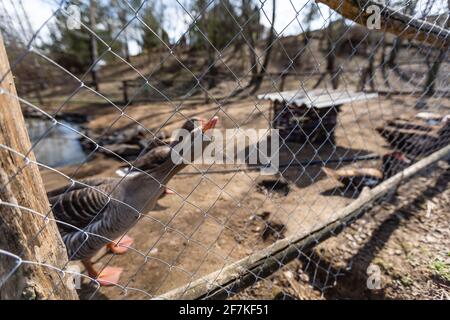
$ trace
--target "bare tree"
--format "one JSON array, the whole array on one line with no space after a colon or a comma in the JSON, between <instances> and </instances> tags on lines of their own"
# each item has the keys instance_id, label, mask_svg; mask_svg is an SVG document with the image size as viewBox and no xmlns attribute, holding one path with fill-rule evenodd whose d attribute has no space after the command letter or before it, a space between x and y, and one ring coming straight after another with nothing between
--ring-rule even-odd
<instances>
[{"instance_id":1,"label":"bare tree","mask_svg":"<svg viewBox=\"0 0 450 320\"><path fill-rule=\"evenodd\" d=\"M327 64L326 67L326 72L322 73L313 88L318 88L327 75L329 75L333 89L337 89L339 84L339 80L341 72L340 68L336 68L336 57L335 50L336 52L337 39L342 32L343 32L342 27L346 28L345 27L343 17L336 21L332 21L330 12L330 17L328 25L324 33L324 36L327 42L327 47L325 51Z\"/></svg>"},{"instance_id":2,"label":"bare tree","mask_svg":"<svg viewBox=\"0 0 450 320\"><path fill-rule=\"evenodd\" d=\"M427 76L426 82L424 90L424 94L427 96L432 96L435 92L435 85L439 70L442 63L445 59L447 55L448 49L449 48L442 48L434 61L431 65L428 71ZM450 28L450 0L448 0L447 6L448 10L447 9L448 14L447 15L446 26Z\"/></svg>"},{"instance_id":3,"label":"bare tree","mask_svg":"<svg viewBox=\"0 0 450 320\"><path fill-rule=\"evenodd\" d=\"M365 88L366 83L369 82L370 87L373 92L375 89L375 70L374 65L376 54L378 50L379 47L372 32L369 34L370 50L370 51L366 68L363 71L361 75L359 88L362 92Z\"/></svg>"},{"instance_id":4,"label":"bare tree","mask_svg":"<svg viewBox=\"0 0 450 320\"><path fill-rule=\"evenodd\" d=\"M304 20L304 22L306 25L306 29L304 33L303 41L305 46L307 45L310 39L311 26L313 21L319 12L317 4L313 2L308 5L309 9Z\"/></svg>"},{"instance_id":5,"label":"bare tree","mask_svg":"<svg viewBox=\"0 0 450 320\"><path fill-rule=\"evenodd\" d=\"M439 53L436 59L428 70L426 83L425 85L424 92L426 96L432 96L435 92L435 83L439 72L440 66L444 60L445 57L447 52L444 48Z\"/></svg>"},{"instance_id":6,"label":"bare tree","mask_svg":"<svg viewBox=\"0 0 450 320\"><path fill-rule=\"evenodd\" d=\"M254 30L254 23L249 21L252 14L252 0L242 0L242 11L243 23L247 23L246 29L247 39L249 46L250 46L249 51L249 60L251 68L251 74L252 76L250 82L250 86L254 83L256 78L258 74L257 64L256 47L255 34L256 30Z\"/></svg>"},{"instance_id":7,"label":"bare tree","mask_svg":"<svg viewBox=\"0 0 450 320\"><path fill-rule=\"evenodd\" d=\"M130 53L128 43L129 39L128 38L128 33L126 28L123 32L124 35L123 46L125 58L126 61L129 62L131 61L130 57ZM127 22L127 18L126 11L122 9L119 9L118 17L122 26L125 26Z\"/></svg>"},{"instance_id":8,"label":"bare tree","mask_svg":"<svg viewBox=\"0 0 450 320\"><path fill-rule=\"evenodd\" d=\"M396 61L397 57L402 45L402 38L398 37L397 36L394 40L391 50L389 53L389 56L387 60L387 64L390 68L394 68L396 65ZM414 0L409 2L408 5L405 6L404 11L407 14L411 15L413 14L417 4L418 0Z\"/></svg>"},{"instance_id":9,"label":"bare tree","mask_svg":"<svg viewBox=\"0 0 450 320\"><path fill-rule=\"evenodd\" d=\"M97 61L98 57L97 41L94 34L95 33L96 25L96 7L95 0L91 0L90 2L89 9L89 16L90 28L93 32L94 33L90 35L90 47L91 61L91 65L92 65ZM97 78L96 69L94 65L91 69L91 75L93 83L93 85L96 91L100 90L99 89Z\"/></svg>"},{"instance_id":10,"label":"bare tree","mask_svg":"<svg viewBox=\"0 0 450 320\"><path fill-rule=\"evenodd\" d=\"M274 28L276 13L276 0L273 0L272 3L272 19L271 24L266 42L266 51L262 65L260 70L256 77L252 80L254 87L252 91L252 93L256 92L260 87L267 70L269 63L275 37L275 28Z\"/></svg>"}]
</instances>

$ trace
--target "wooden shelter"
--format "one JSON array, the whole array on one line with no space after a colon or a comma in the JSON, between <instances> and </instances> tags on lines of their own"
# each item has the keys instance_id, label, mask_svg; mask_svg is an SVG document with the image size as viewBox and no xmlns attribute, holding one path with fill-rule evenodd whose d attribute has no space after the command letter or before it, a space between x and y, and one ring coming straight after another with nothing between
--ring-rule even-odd
<instances>
[{"instance_id":1,"label":"wooden shelter","mask_svg":"<svg viewBox=\"0 0 450 320\"><path fill-rule=\"evenodd\" d=\"M420 112L414 118L406 117L399 117L392 120L388 120L385 125L375 128L383 136L393 149L400 151L410 156L416 157L429 155L450 143L450 116L427 112Z\"/></svg>"},{"instance_id":2,"label":"wooden shelter","mask_svg":"<svg viewBox=\"0 0 450 320\"><path fill-rule=\"evenodd\" d=\"M361 92L315 90L307 92L301 91L287 91L263 94L258 96L258 99L271 101L271 114L272 128L279 129L280 137L287 141L304 142L309 141L312 143L321 144L325 142L335 143L334 132L337 122L338 114L342 105L346 103L351 103L357 101L366 100L378 97L376 93L369 94Z\"/></svg>"}]
</instances>

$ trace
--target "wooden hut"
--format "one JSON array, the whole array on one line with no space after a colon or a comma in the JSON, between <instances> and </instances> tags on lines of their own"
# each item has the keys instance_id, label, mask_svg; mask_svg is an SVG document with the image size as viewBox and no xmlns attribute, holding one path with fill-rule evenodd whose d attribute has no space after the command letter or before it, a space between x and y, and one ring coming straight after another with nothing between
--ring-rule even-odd
<instances>
[{"instance_id":1,"label":"wooden hut","mask_svg":"<svg viewBox=\"0 0 450 320\"><path fill-rule=\"evenodd\" d=\"M387 121L384 125L377 128L376 129L387 141L393 149L400 151L409 156L415 157L426 156L444 147L450 143L450 115L444 115L428 112L422 112L413 117L398 117L392 120Z\"/></svg>"},{"instance_id":2,"label":"wooden hut","mask_svg":"<svg viewBox=\"0 0 450 320\"><path fill-rule=\"evenodd\" d=\"M337 122L338 114L342 105L348 103L375 98L379 95L375 93L369 94L362 92L315 90L309 92L299 91L287 91L263 94L258 96L258 99L271 101L271 114L272 128L279 129L280 137L288 141L293 141L303 143L309 140L311 143L320 144L327 142L334 143L335 139L334 133Z\"/></svg>"}]
</instances>

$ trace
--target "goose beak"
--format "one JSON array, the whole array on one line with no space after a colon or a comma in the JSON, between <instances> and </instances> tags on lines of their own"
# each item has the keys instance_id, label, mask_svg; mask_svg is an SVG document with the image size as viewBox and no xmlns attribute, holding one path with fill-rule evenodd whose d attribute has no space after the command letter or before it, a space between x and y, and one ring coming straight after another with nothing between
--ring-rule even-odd
<instances>
[{"instance_id":1,"label":"goose beak","mask_svg":"<svg viewBox=\"0 0 450 320\"><path fill-rule=\"evenodd\" d=\"M216 116L215 116L207 122L202 121L201 125L202 127L202 132L204 133L209 130L214 128L216 125L218 121L218 117Z\"/></svg>"},{"instance_id":2,"label":"goose beak","mask_svg":"<svg viewBox=\"0 0 450 320\"><path fill-rule=\"evenodd\" d=\"M175 193L173 190L169 189L166 187L164 191L164 194L167 195L174 195Z\"/></svg>"}]
</instances>

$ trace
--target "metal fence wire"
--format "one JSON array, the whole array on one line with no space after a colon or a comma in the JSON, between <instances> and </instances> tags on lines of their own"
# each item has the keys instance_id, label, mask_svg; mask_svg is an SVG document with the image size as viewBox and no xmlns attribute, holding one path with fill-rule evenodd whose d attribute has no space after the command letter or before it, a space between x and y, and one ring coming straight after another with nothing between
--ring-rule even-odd
<instances>
[{"instance_id":1,"label":"metal fence wire","mask_svg":"<svg viewBox=\"0 0 450 320\"><path fill-rule=\"evenodd\" d=\"M0 0L0 26L7 57L0 54L0 79L1 135L8 135L12 123L22 124L20 112L7 119L8 101L19 102L31 143L24 139L25 149L11 143L22 138L1 139L0 220L6 236L0 243L0 297L49 298L59 290L75 290L80 299L187 299L229 298L247 288L244 296L248 299L254 286L276 287L269 277L293 261L301 262L310 279L302 284L299 274L287 270L284 275L294 290L292 296L301 299L302 285L311 285L322 294L334 286L340 275L352 272L352 257L332 257L346 262L332 268L314 247L338 234L365 214L390 201L399 187L422 170L435 170L435 163L449 156L450 147L450 106L448 86L449 3L441 0L395 1L228 0L114 1ZM195 133L201 135L204 144L235 148L235 137L262 131L257 141L245 140L243 150L225 154L225 161L175 163L169 154ZM20 197L16 183L37 167L43 180L32 180L30 190L38 194L42 182L48 195L41 209L25 205L35 194ZM29 266L49 277L54 286L32 291L40 283L30 282L38 272L24 272ZM264 162L261 153L263 143L269 146L270 159L278 158L276 170L268 174L264 170L273 163ZM173 138L173 132L183 126L190 131L181 141ZM63 257L55 261L55 253L47 249L63 243ZM14 221L23 226L12 233L9 221ZM282 292L273 295L283 299L290 296ZM222 133L210 138L208 132ZM27 227L37 221L37 228Z\"/></svg>"}]
</instances>

